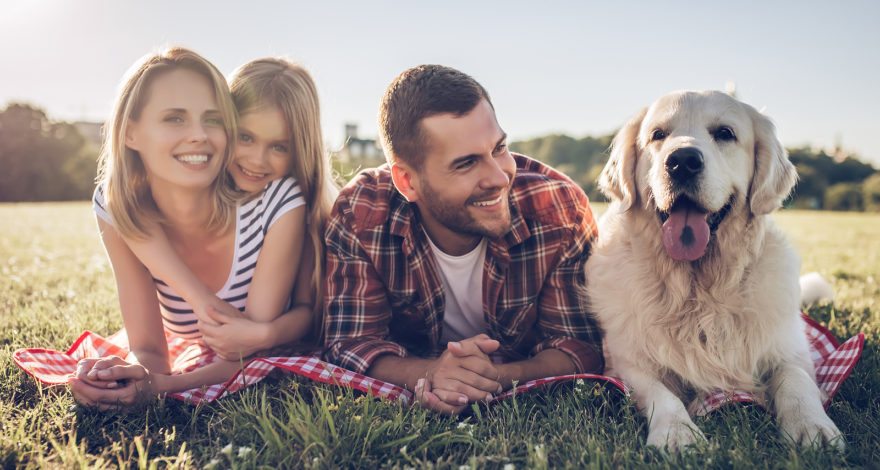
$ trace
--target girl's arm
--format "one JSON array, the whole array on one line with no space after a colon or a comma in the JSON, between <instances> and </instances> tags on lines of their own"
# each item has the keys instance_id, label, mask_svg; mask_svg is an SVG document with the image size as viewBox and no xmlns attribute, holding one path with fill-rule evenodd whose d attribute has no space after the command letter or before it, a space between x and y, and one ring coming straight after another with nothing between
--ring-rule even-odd
<instances>
[{"instance_id":1,"label":"girl's arm","mask_svg":"<svg viewBox=\"0 0 880 470\"><path fill-rule=\"evenodd\" d=\"M166 283L179 294L193 309L197 317L205 321L210 321L204 312L210 307L227 315L240 315L239 311L227 302L220 299L201 282L175 251L162 228L157 224L153 224L148 231L149 237L145 239L134 239L124 238L125 243L152 275Z\"/></svg>"},{"instance_id":2,"label":"girl's arm","mask_svg":"<svg viewBox=\"0 0 880 470\"><path fill-rule=\"evenodd\" d=\"M257 322L270 322L279 316L284 310L292 292L302 256L305 237L305 206L301 205L280 216L269 228L264 238L247 297L245 313L248 318Z\"/></svg>"},{"instance_id":3,"label":"girl's arm","mask_svg":"<svg viewBox=\"0 0 880 470\"><path fill-rule=\"evenodd\" d=\"M244 318L222 314L209 309L208 313L212 318L212 324L200 324L200 329L207 344L223 359L234 360L299 340L308 334L315 320L314 306L316 301L311 284L316 258L312 244L307 241L303 247L303 251L295 286L294 296L291 309L270 322L257 322Z\"/></svg>"},{"instance_id":4,"label":"girl's arm","mask_svg":"<svg viewBox=\"0 0 880 470\"><path fill-rule=\"evenodd\" d=\"M249 290L244 317L259 322L270 322L279 316L285 307L298 272L305 233L305 206L301 205L279 216L269 228L264 238ZM242 316L236 308L219 298L202 283L174 250L164 231L155 223L148 231L149 236L146 240L124 239L129 248L149 271L179 293L193 308L195 313L203 323L211 324L212 320L204 313L209 306L226 316Z\"/></svg>"}]
</instances>

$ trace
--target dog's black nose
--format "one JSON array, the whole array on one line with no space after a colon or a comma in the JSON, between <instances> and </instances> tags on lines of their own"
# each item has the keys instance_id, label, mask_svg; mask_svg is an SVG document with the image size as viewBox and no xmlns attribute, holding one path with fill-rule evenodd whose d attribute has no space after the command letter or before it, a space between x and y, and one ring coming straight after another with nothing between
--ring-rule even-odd
<instances>
[{"instance_id":1,"label":"dog's black nose","mask_svg":"<svg viewBox=\"0 0 880 470\"><path fill-rule=\"evenodd\" d=\"M684 147L673 151L667 158L665 164L667 171L674 181L682 183L701 172L704 166L704 161L703 156L699 149L691 147Z\"/></svg>"}]
</instances>

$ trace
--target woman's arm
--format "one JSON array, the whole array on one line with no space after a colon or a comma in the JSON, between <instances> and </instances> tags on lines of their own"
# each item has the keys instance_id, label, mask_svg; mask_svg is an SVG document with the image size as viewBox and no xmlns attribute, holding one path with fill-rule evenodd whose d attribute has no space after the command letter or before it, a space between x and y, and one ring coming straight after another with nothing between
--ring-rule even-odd
<instances>
[{"instance_id":1,"label":"woman's arm","mask_svg":"<svg viewBox=\"0 0 880 470\"><path fill-rule=\"evenodd\" d=\"M128 337L130 350L138 362L154 372L168 374L170 370L168 351L157 297L151 274L130 249L114 228L99 217L98 224L102 240L110 261L116 281L121 312Z\"/></svg>"},{"instance_id":2,"label":"woman's arm","mask_svg":"<svg viewBox=\"0 0 880 470\"><path fill-rule=\"evenodd\" d=\"M116 356L80 361L77 374L69 379L69 385L78 403L105 409L120 409L148 400L159 394L175 393L224 382L230 379L241 367L241 363L236 361L219 361L187 373L172 375L157 373L137 363L130 363Z\"/></svg>"}]
</instances>

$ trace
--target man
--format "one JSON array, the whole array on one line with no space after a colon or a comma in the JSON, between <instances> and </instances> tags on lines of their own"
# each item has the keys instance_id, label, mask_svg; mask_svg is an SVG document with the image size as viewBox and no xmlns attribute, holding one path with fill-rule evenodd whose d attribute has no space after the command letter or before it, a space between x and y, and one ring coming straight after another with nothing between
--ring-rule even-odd
<instances>
[{"instance_id":1,"label":"man","mask_svg":"<svg viewBox=\"0 0 880 470\"><path fill-rule=\"evenodd\" d=\"M327 286L325 300L325 340L329 360L344 367L413 390L422 406L447 414L458 414L469 402L485 400L520 381L579 372L602 372L600 332L578 296L576 286L584 284L584 267L597 229L584 192L565 176L533 160L510 153L486 90L468 75L444 66L424 65L403 72L388 87L382 101L379 118L380 134L389 164L361 172L342 191L332 211L325 234L327 249Z\"/></svg>"}]
</instances>

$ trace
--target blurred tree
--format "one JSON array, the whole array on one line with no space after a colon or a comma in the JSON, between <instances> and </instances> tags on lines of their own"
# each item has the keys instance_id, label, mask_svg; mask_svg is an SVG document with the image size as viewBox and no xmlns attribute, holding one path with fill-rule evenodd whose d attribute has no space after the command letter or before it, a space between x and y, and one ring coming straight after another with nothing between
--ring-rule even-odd
<instances>
[{"instance_id":1,"label":"blurred tree","mask_svg":"<svg viewBox=\"0 0 880 470\"><path fill-rule=\"evenodd\" d=\"M601 201L605 200L596 186L596 181L608 157L608 151L613 135L602 136L597 138L588 136L579 139L575 139L566 135L555 134L523 141L512 142L510 146L513 151L527 155L548 164L567 175L584 189L590 199L594 201Z\"/></svg>"},{"instance_id":2,"label":"blurred tree","mask_svg":"<svg viewBox=\"0 0 880 470\"><path fill-rule=\"evenodd\" d=\"M829 187L826 191L824 201L824 207L827 210L842 211L859 211L863 210L863 194L861 184L857 183L837 183Z\"/></svg>"},{"instance_id":3,"label":"blurred tree","mask_svg":"<svg viewBox=\"0 0 880 470\"><path fill-rule=\"evenodd\" d=\"M870 165L851 157L846 157L844 160L831 166L828 176L829 183L832 184L846 182L861 182L877 171Z\"/></svg>"},{"instance_id":4,"label":"blurred tree","mask_svg":"<svg viewBox=\"0 0 880 470\"><path fill-rule=\"evenodd\" d=\"M880 212L880 173L876 173L868 178L862 183L864 209L867 211L876 212Z\"/></svg>"},{"instance_id":5,"label":"blurred tree","mask_svg":"<svg viewBox=\"0 0 880 470\"><path fill-rule=\"evenodd\" d=\"M94 150L88 147L84 138L73 125L65 122L51 122L43 110L25 104L13 103L0 113L0 164L5 169L0 174L0 201L8 202L29 201L48 201L88 199L93 189L97 165Z\"/></svg>"},{"instance_id":6,"label":"blurred tree","mask_svg":"<svg viewBox=\"0 0 880 470\"><path fill-rule=\"evenodd\" d=\"M798 182L784 205L786 207L792 206L802 209L821 209L823 203L824 195L828 185L827 179L812 166L806 163L801 162L796 164L798 176Z\"/></svg>"}]
</instances>

